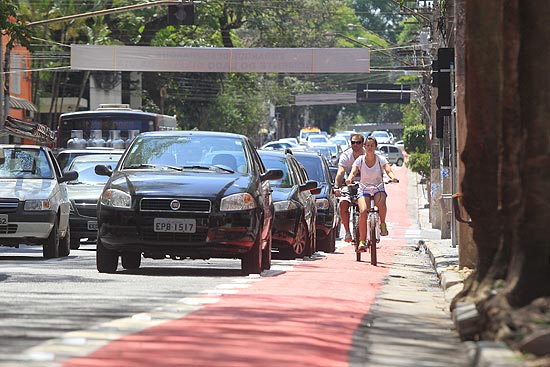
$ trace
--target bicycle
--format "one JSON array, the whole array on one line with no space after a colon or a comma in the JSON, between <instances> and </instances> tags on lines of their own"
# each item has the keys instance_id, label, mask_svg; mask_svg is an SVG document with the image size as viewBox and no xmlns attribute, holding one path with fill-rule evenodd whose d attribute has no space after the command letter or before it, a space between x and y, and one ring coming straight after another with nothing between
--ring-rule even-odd
<instances>
[{"instance_id":1,"label":"bicycle","mask_svg":"<svg viewBox=\"0 0 550 367\"><path fill-rule=\"evenodd\" d=\"M358 249L359 243L359 231L360 213L357 201L358 182L347 186L347 191L342 191L342 195L349 197L350 201L349 209L351 224L351 230L352 238L351 242L355 249L356 257L356 261L361 261L361 253Z\"/></svg>"},{"instance_id":2,"label":"bicycle","mask_svg":"<svg viewBox=\"0 0 550 367\"><path fill-rule=\"evenodd\" d=\"M379 189L383 186L384 182L382 182L377 185L371 184L367 184L359 183L362 187L368 189L370 194L370 205L367 214L367 231L366 235L367 251L370 251L371 259L371 263L373 266L377 266L377 245L380 241L381 230L380 225L380 217L378 208L375 203L374 195L378 189Z\"/></svg>"}]
</instances>

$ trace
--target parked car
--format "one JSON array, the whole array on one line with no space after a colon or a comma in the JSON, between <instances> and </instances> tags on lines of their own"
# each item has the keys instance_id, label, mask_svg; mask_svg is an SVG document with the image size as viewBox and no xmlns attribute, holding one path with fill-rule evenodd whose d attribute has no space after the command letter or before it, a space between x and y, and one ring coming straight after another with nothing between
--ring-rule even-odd
<instances>
[{"instance_id":1,"label":"parked car","mask_svg":"<svg viewBox=\"0 0 550 367\"><path fill-rule=\"evenodd\" d=\"M337 198L334 193L333 184L334 180L331 175L329 165L325 157L319 154L313 153L296 151L292 154L302 165L306 170L309 179L317 181L317 186L320 192L316 196L317 215L316 224L316 248L325 252L334 252L336 249L336 238L338 235L340 223Z\"/></svg>"},{"instance_id":2,"label":"parked car","mask_svg":"<svg viewBox=\"0 0 550 367\"><path fill-rule=\"evenodd\" d=\"M284 142L288 142L292 143L296 145L300 145L297 138L292 137L289 137L285 138L280 138L279 141Z\"/></svg>"},{"instance_id":3,"label":"parked car","mask_svg":"<svg viewBox=\"0 0 550 367\"><path fill-rule=\"evenodd\" d=\"M306 171L295 158L291 152L259 150L259 155L267 168L282 170L284 176L279 180L271 182L273 199L275 210L275 217L272 230L273 236L273 249L277 251L279 256L284 259L293 259L299 257L310 256L316 251L316 218L317 214L315 197L310 191L317 188L317 182L308 180Z\"/></svg>"},{"instance_id":4,"label":"parked car","mask_svg":"<svg viewBox=\"0 0 550 367\"><path fill-rule=\"evenodd\" d=\"M329 139L330 142L334 144L340 145L342 150L345 150L351 146L350 139L341 135L339 136L335 136Z\"/></svg>"},{"instance_id":5,"label":"parked car","mask_svg":"<svg viewBox=\"0 0 550 367\"><path fill-rule=\"evenodd\" d=\"M71 234L70 249L79 249L82 240L86 243L95 243L97 238L97 214L96 214L98 199L108 178L107 176L100 176L95 173L95 165L104 165L113 170L116 166L123 153L111 153L109 154L99 154L81 155L74 158L67 169L78 172L78 179L68 182L69 199L71 204L71 208L69 220Z\"/></svg>"},{"instance_id":6,"label":"parked car","mask_svg":"<svg viewBox=\"0 0 550 367\"><path fill-rule=\"evenodd\" d=\"M307 137L306 141L306 145L309 147L315 146L319 144L324 144L329 143L328 137L326 135L320 134L312 134Z\"/></svg>"},{"instance_id":7,"label":"parked car","mask_svg":"<svg viewBox=\"0 0 550 367\"><path fill-rule=\"evenodd\" d=\"M121 155L124 151L124 149L118 149L107 147L86 147L88 148L76 149L66 149L58 151L56 155L56 158L62 171L66 171L74 158L78 156L84 155L101 154L114 154Z\"/></svg>"},{"instance_id":8,"label":"parked car","mask_svg":"<svg viewBox=\"0 0 550 367\"><path fill-rule=\"evenodd\" d=\"M66 182L77 178L78 174L72 170L63 174L51 150L47 147L35 145L22 145L2 144L0 150L0 245L5 246L17 247L21 244L42 245L44 259L70 255L69 203L67 186Z\"/></svg>"},{"instance_id":9,"label":"parked car","mask_svg":"<svg viewBox=\"0 0 550 367\"><path fill-rule=\"evenodd\" d=\"M378 144L377 148L385 155L388 160L388 162L392 164L396 164L398 166L402 166L404 162L404 156L402 151L401 148L395 145L385 144Z\"/></svg>"},{"instance_id":10,"label":"parked car","mask_svg":"<svg viewBox=\"0 0 550 367\"><path fill-rule=\"evenodd\" d=\"M376 139L378 144L393 144L393 137L389 132L381 130L376 130L371 133L370 136L372 136ZM367 136L366 134L365 137Z\"/></svg>"},{"instance_id":11,"label":"parked car","mask_svg":"<svg viewBox=\"0 0 550 367\"><path fill-rule=\"evenodd\" d=\"M259 148L262 149L274 149L283 150L287 148L296 148L300 146L299 144L295 144L291 142L287 141L282 141L278 140L280 141L274 141L266 143Z\"/></svg>"},{"instance_id":12,"label":"parked car","mask_svg":"<svg viewBox=\"0 0 550 367\"><path fill-rule=\"evenodd\" d=\"M243 274L259 273L271 267L271 234L274 211L269 181L282 178L281 170L266 170L255 148L246 136L228 133L204 131L157 131L142 133L135 138L113 172L104 165L95 166L97 174L110 176L100 196L97 210L98 230L96 264L99 272L114 273L117 269L119 256L124 269L138 269L141 264L141 256L156 259L186 259L232 258L240 259Z\"/></svg>"}]
</instances>

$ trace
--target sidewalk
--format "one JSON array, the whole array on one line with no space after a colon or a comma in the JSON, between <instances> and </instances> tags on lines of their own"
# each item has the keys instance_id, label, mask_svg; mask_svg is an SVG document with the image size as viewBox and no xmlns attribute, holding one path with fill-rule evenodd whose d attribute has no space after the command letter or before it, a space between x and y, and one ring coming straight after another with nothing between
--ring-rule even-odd
<instances>
[{"instance_id":1,"label":"sidewalk","mask_svg":"<svg viewBox=\"0 0 550 367\"><path fill-rule=\"evenodd\" d=\"M439 279L439 283L443 291L449 317L451 317L449 306L454 297L463 289L463 275L459 270L458 247L452 247L452 239L441 239L441 231L433 229L429 219L429 205L426 184L421 184L419 176L409 171L409 175L416 177L409 176L409 185L416 185L417 194L418 222L421 232L425 239L420 241L418 245L420 250L427 253ZM463 353L469 356L472 367L518 367L523 365L518 354L512 351L502 342L462 342ZM455 311L455 318L461 313Z\"/></svg>"}]
</instances>

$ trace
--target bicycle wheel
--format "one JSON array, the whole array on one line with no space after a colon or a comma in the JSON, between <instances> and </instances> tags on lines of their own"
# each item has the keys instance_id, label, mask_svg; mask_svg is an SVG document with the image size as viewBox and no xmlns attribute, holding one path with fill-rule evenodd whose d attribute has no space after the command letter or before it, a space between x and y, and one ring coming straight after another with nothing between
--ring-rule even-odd
<instances>
[{"instance_id":1,"label":"bicycle wheel","mask_svg":"<svg viewBox=\"0 0 550 367\"><path fill-rule=\"evenodd\" d=\"M377 226L379 225L377 216L375 215L371 215L369 223L370 223L369 234L369 245L371 257L371 265L376 266L377 264L377 247L376 249L377 239L376 234L377 230Z\"/></svg>"},{"instance_id":2,"label":"bicycle wheel","mask_svg":"<svg viewBox=\"0 0 550 367\"><path fill-rule=\"evenodd\" d=\"M354 207L352 211L352 218L353 238L354 246L356 254L356 261L361 261L361 252L358 252L359 240L360 235L359 234L359 225L360 215L357 209L357 208Z\"/></svg>"}]
</instances>

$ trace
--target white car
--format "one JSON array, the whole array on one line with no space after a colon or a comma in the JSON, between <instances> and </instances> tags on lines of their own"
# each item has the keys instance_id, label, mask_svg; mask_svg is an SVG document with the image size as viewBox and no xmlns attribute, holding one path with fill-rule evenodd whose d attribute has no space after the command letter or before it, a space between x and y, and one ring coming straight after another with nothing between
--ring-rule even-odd
<instances>
[{"instance_id":1,"label":"white car","mask_svg":"<svg viewBox=\"0 0 550 367\"><path fill-rule=\"evenodd\" d=\"M378 144L377 148L382 152L383 152L386 157L387 158L389 163L394 164L398 166L402 166L404 162L404 156L400 147L396 145L388 144Z\"/></svg>"},{"instance_id":2,"label":"white car","mask_svg":"<svg viewBox=\"0 0 550 367\"><path fill-rule=\"evenodd\" d=\"M275 150L283 150L289 148L297 148L301 146L299 144L295 144L289 141L285 141L279 140L277 141L273 141L266 143L260 147L260 149Z\"/></svg>"},{"instance_id":3,"label":"white car","mask_svg":"<svg viewBox=\"0 0 550 367\"><path fill-rule=\"evenodd\" d=\"M0 152L0 246L6 246L17 247L21 244L42 245L44 258L52 258L69 255L70 249L69 215L70 207L66 182L78 178L78 173L70 171L63 174L51 150L47 147L35 145L23 145L1 144Z\"/></svg>"},{"instance_id":4,"label":"white car","mask_svg":"<svg viewBox=\"0 0 550 367\"><path fill-rule=\"evenodd\" d=\"M377 130L378 131L374 131L369 135L372 136L377 139L376 140L378 144L393 144L393 136L389 133L387 131Z\"/></svg>"},{"instance_id":5,"label":"white car","mask_svg":"<svg viewBox=\"0 0 550 367\"><path fill-rule=\"evenodd\" d=\"M315 146L321 144L325 144L330 143L327 137L327 136L320 134L316 134L314 135L310 135L307 137L306 144L309 147Z\"/></svg>"}]
</instances>

